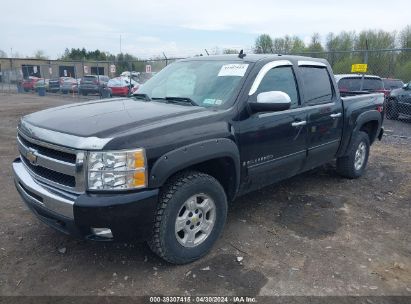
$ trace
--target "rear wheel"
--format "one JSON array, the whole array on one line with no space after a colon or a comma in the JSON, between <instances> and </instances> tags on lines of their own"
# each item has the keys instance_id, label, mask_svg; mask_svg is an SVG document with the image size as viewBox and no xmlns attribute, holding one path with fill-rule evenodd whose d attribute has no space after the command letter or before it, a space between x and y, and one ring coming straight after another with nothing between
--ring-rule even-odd
<instances>
[{"instance_id":1,"label":"rear wheel","mask_svg":"<svg viewBox=\"0 0 411 304\"><path fill-rule=\"evenodd\" d=\"M222 232L225 223L227 211L227 199L223 188L219 182L211 176L203 173L192 171L181 173L172 178L165 186L161 194L154 225L153 237L149 244L150 248L158 255L165 260L171 263L178 264L184 264L197 260L206 254L211 248Z\"/></svg>"},{"instance_id":2,"label":"rear wheel","mask_svg":"<svg viewBox=\"0 0 411 304\"><path fill-rule=\"evenodd\" d=\"M360 131L350 146L347 155L344 156L337 159L337 172L341 175L348 178L353 179L357 178L363 175L368 161L370 146L370 141L367 133Z\"/></svg>"}]
</instances>

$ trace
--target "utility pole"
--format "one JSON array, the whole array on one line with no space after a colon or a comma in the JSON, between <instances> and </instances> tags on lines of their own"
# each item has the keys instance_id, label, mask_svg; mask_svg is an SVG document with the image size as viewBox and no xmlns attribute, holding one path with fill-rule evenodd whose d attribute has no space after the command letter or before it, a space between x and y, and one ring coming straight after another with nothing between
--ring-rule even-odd
<instances>
[{"instance_id":1,"label":"utility pole","mask_svg":"<svg viewBox=\"0 0 411 304\"><path fill-rule=\"evenodd\" d=\"M369 48L368 43L368 39L365 40L366 48L364 55L364 63L368 65L368 52ZM360 89L360 91L362 91L364 86L365 72L362 75ZM368 68L367 69L368 71Z\"/></svg>"},{"instance_id":2,"label":"utility pole","mask_svg":"<svg viewBox=\"0 0 411 304\"><path fill-rule=\"evenodd\" d=\"M121 46L122 42L122 38L120 33L120 55L122 52L122 44Z\"/></svg>"}]
</instances>

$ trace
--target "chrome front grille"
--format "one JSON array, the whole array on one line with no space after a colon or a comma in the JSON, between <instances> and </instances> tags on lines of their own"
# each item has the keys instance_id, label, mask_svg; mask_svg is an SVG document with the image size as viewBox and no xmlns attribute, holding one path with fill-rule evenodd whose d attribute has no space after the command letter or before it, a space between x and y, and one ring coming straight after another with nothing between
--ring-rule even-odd
<instances>
[{"instance_id":1,"label":"chrome front grille","mask_svg":"<svg viewBox=\"0 0 411 304\"><path fill-rule=\"evenodd\" d=\"M84 167L85 151L77 150L47 143L27 136L19 130L17 138L18 146L22 162L28 170L34 179L57 188L75 193L81 193L85 191L85 172Z\"/></svg>"}]
</instances>

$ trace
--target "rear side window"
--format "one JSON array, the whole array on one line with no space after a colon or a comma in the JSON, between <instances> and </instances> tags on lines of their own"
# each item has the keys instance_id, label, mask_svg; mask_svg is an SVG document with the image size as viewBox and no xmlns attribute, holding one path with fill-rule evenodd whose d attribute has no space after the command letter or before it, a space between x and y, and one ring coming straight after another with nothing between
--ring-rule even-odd
<instances>
[{"instance_id":1,"label":"rear side window","mask_svg":"<svg viewBox=\"0 0 411 304\"><path fill-rule=\"evenodd\" d=\"M286 66L284 67L278 67L274 68L267 72L267 73L262 80L255 94L272 91L281 91L288 94L291 100L291 108L294 108L298 106L299 98L297 90L295 77L293 72L292 67Z\"/></svg>"},{"instance_id":2,"label":"rear side window","mask_svg":"<svg viewBox=\"0 0 411 304\"><path fill-rule=\"evenodd\" d=\"M322 67L300 67L301 76L304 86L304 90L305 104L313 105L325 103L330 102L333 96L333 91L331 81L327 69Z\"/></svg>"}]
</instances>

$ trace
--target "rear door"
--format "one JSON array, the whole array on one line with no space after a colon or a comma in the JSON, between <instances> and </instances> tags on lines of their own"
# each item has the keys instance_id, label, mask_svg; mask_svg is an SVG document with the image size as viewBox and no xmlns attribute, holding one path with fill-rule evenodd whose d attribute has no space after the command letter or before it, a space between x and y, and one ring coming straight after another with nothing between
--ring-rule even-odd
<instances>
[{"instance_id":1,"label":"rear door","mask_svg":"<svg viewBox=\"0 0 411 304\"><path fill-rule=\"evenodd\" d=\"M306 110L307 116L307 130L308 134L307 145L307 157L304 170L313 168L332 160L335 156L338 150L341 140L343 124L343 113L342 102L335 90L334 83L331 79L332 74L325 64L320 62L308 61L299 61L299 74L301 78L303 95L303 106Z\"/></svg>"}]
</instances>

